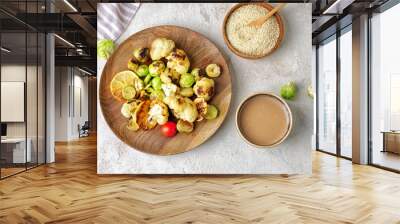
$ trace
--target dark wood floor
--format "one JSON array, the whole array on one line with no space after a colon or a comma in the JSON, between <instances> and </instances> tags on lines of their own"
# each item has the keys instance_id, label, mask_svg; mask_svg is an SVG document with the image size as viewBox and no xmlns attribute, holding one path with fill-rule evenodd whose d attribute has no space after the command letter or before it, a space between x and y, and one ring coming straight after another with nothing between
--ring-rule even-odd
<instances>
[{"instance_id":1,"label":"dark wood floor","mask_svg":"<svg viewBox=\"0 0 400 224\"><path fill-rule=\"evenodd\" d=\"M255 176L251 175L231 176L133 176L129 175L103 176L96 175L96 137L91 137L67 144L57 144L55 164L46 165L0 181L0 223L175 223L371 223L375 224L400 223L400 175L372 167L355 165L348 161L321 153L313 153L313 174L309 176L296 175L292 176Z\"/></svg>"}]
</instances>

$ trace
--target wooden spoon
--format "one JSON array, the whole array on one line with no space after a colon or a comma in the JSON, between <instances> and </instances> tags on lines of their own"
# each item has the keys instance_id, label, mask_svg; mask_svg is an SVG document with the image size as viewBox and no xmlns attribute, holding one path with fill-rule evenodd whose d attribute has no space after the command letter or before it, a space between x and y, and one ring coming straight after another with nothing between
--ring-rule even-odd
<instances>
[{"instance_id":1,"label":"wooden spoon","mask_svg":"<svg viewBox=\"0 0 400 224\"><path fill-rule=\"evenodd\" d=\"M286 4L287 3L281 3L276 7L274 8L270 11L269 11L267 15L258 18L258 19L251 21L248 25L248 26L252 26L258 28L262 26L268 19L283 8Z\"/></svg>"}]
</instances>

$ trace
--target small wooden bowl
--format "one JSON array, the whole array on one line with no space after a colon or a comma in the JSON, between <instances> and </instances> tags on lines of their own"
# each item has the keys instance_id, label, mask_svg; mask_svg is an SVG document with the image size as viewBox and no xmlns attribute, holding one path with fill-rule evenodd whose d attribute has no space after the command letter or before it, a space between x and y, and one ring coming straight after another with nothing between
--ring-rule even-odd
<instances>
[{"instance_id":1,"label":"small wooden bowl","mask_svg":"<svg viewBox=\"0 0 400 224\"><path fill-rule=\"evenodd\" d=\"M252 146L259 148L269 148L274 147L282 143L289 135L292 129L293 125L293 121L291 109L285 101L285 100L278 96L272 93L267 93L264 92L260 93L256 93L252 95L251 95L241 102L236 112L236 124L237 130L240 135L244 140L247 143ZM243 107L247 101L248 102L251 99L258 96L263 95L268 96L277 100L282 104L286 111L286 116L288 116L288 123L284 136L277 141L271 144L267 145L260 145L253 142L249 140L243 132L241 125L239 120L242 112Z\"/></svg>"},{"instance_id":2,"label":"small wooden bowl","mask_svg":"<svg viewBox=\"0 0 400 224\"><path fill-rule=\"evenodd\" d=\"M270 54L276 50L280 45L284 37L284 26L283 21L278 12L274 14L275 17L278 23L280 32L278 39L273 49L270 51L264 54L260 55L249 55L239 51L235 48L233 46L230 42L227 36L226 29L226 25L229 18L232 13L237 9L243 6L253 4L253 5L257 5L265 8L270 11L274 8L274 7L267 3L239 3L232 7L226 15L223 22L223 28L222 26L224 40L227 45L232 52L237 55L244 58L251 59L258 59L266 56ZM258 18L253 18L256 19Z\"/></svg>"}]
</instances>

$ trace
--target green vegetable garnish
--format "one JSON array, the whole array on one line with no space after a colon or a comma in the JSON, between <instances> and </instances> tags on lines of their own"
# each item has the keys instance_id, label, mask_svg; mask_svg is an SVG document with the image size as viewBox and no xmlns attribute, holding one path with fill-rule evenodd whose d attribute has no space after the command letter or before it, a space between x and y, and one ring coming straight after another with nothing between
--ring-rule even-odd
<instances>
[{"instance_id":1,"label":"green vegetable garnish","mask_svg":"<svg viewBox=\"0 0 400 224\"><path fill-rule=\"evenodd\" d=\"M149 74L145 77L144 82L145 85L149 84L152 78L153 77Z\"/></svg>"},{"instance_id":2,"label":"green vegetable garnish","mask_svg":"<svg viewBox=\"0 0 400 224\"><path fill-rule=\"evenodd\" d=\"M293 100L296 95L297 91L297 87L295 83L293 82L289 82L281 87L280 93L283 98L289 100Z\"/></svg>"},{"instance_id":3,"label":"green vegetable garnish","mask_svg":"<svg viewBox=\"0 0 400 224\"><path fill-rule=\"evenodd\" d=\"M161 61L156 61L152 62L149 66L149 72L151 76L156 77L154 76L158 76L164 71L165 67L165 64Z\"/></svg>"},{"instance_id":4,"label":"green vegetable garnish","mask_svg":"<svg viewBox=\"0 0 400 224\"><path fill-rule=\"evenodd\" d=\"M131 60L131 61L128 62L128 69L135 72L138 68L138 65Z\"/></svg>"},{"instance_id":5,"label":"green vegetable garnish","mask_svg":"<svg viewBox=\"0 0 400 224\"><path fill-rule=\"evenodd\" d=\"M190 74L186 73L187 74L183 74L180 79L179 83L181 87L185 88L190 87L194 84L195 80L194 76Z\"/></svg>"},{"instance_id":6,"label":"green vegetable garnish","mask_svg":"<svg viewBox=\"0 0 400 224\"><path fill-rule=\"evenodd\" d=\"M153 99L157 99L162 101L164 97L164 92L161 90L153 90L155 91L151 92L150 98Z\"/></svg>"},{"instance_id":7,"label":"green vegetable garnish","mask_svg":"<svg viewBox=\"0 0 400 224\"><path fill-rule=\"evenodd\" d=\"M115 48L115 45L113 41L108 39L102 39L104 40L99 40L97 43L97 54L100 58L104 59L108 59L110 57L113 52Z\"/></svg>"},{"instance_id":8,"label":"green vegetable garnish","mask_svg":"<svg viewBox=\"0 0 400 224\"><path fill-rule=\"evenodd\" d=\"M137 73L139 77L144 77L149 74L149 70L148 66L143 64L144 65L141 65L137 68L136 73Z\"/></svg>"},{"instance_id":9,"label":"green vegetable garnish","mask_svg":"<svg viewBox=\"0 0 400 224\"><path fill-rule=\"evenodd\" d=\"M161 88L162 82L160 77L154 77L151 82L152 86L155 90L161 90Z\"/></svg>"},{"instance_id":10,"label":"green vegetable garnish","mask_svg":"<svg viewBox=\"0 0 400 224\"><path fill-rule=\"evenodd\" d=\"M204 117L208 120L215 119L218 115L219 112L216 106L210 104L208 105L207 106L207 112Z\"/></svg>"},{"instance_id":11,"label":"green vegetable garnish","mask_svg":"<svg viewBox=\"0 0 400 224\"><path fill-rule=\"evenodd\" d=\"M185 97L189 97L193 96L194 93L193 88L189 87L185 87L187 88L183 88L180 90L180 94Z\"/></svg>"}]
</instances>

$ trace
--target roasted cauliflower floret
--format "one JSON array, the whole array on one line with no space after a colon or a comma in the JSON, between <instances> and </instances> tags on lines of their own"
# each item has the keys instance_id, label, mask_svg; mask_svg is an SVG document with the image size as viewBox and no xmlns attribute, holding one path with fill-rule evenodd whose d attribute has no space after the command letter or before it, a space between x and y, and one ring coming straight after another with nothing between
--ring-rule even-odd
<instances>
[{"instance_id":1,"label":"roasted cauliflower floret","mask_svg":"<svg viewBox=\"0 0 400 224\"><path fill-rule=\"evenodd\" d=\"M184 120L190 122L194 122L197 118L198 114L196 106L193 101L188 98L180 96L181 95L174 95L176 96L171 96L164 98L164 101L173 112L173 113L176 118Z\"/></svg>"},{"instance_id":2,"label":"roasted cauliflower floret","mask_svg":"<svg viewBox=\"0 0 400 224\"><path fill-rule=\"evenodd\" d=\"M166 58L168 60L167 65L168 68L171 68L175 70L180 74L185 74L188 72L190 65L189 59L184 51L180 49L176 49L176 50L171 52Z\"/></svg>"},{"instance_id":3,"label":"roasted cauliflower floret","mask_svg":"<svg viewBox=\"0 0 400 224\"><path fill-rule=\"evenodd\" d=\"M172 83L172 82L171 75L172 77L171 70L168 68L167 68L160 74L160 78L163 83Z\"/></svg>"},{"instance_id":4,"label":"roasted cauliflower floret","mask_svg":"<svg viewBox=\"0 0 400 224\"><path fill-rule=\"evenodd\" d=\"M174 41L164 38L158 38L154 40L151 45L150 54L152 60L158 60L169 55L174 48L175 48L175 44Z\"/></svg>"},{"instance_id":5,"label":"roasted cauliflower floret","mask_svg":"<svg viewBox=\"0 0 400 224\"><path fill-rule=\"evenodd\" d=\"M215 84L213 80L208 78L203 77L198 81L196 83L193 88L195 95L198 97L204 98L207 101L213 96L214 92L214 86Z\"/></svg>"},{"instance_id":6,"label":"roasted cauliflower floret","mask_svg":"<svg viewBox=\"0 0 400 224\"><path fill-rule=\"evenodd\" d=\"M177 94L178 90L179 90L178 86L172 83L165 83L161 85L161 89L162 89L166 97L171 96L175 96L173 95Z\"/></svg>"},{"instance_id":7,"label":"roasted cauliflower floret","mask_svg":"<svg viewBox=\"0 0 400 224\"><path fill-rule=\"evenodd\" d=\"M202 121L207 113L208 105L204 98L199 98L201 97L197 98L194 101L195 104L198 112L197 121Z\"/></svg>"},{"instance_id":8,"label":"roasted cauliflower floret","mask_svg":"<svg viewBox=\"0 0 400 224\"><path fill-rule=\"evenodd\" d=\"M121 113L124 117L129 118L131 118L137 109L141 102L141 100L133 100L133 101L128 103L128 102L123 104L121 108Z\"/></svg>"},{"instance_id":9,"label":"roasted cauliflower floret","mask_svg":"<svg viewBox=\"0 0 400 224\"><path fill-rule=\"evenodd\" d=\"M148 113L148 118L149 122L155 122L160 125L161 125L165 124L168 120L169 113L168 111L168 107L162 102L158 100L153 100L151 103L149 112Z\"/></svg>"}]
</instances>

